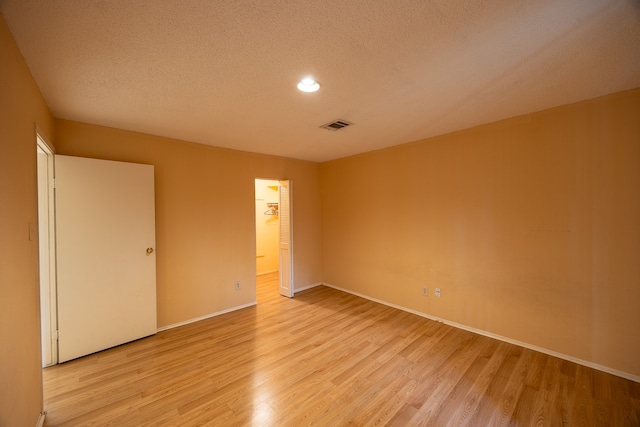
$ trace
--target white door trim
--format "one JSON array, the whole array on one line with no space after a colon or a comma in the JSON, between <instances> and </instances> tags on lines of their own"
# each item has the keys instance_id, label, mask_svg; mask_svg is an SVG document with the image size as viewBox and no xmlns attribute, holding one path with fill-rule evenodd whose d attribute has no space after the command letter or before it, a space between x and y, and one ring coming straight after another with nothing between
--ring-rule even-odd
<instances>
[{"instance_id":1,"label":"white door trim","mask_svg":"<svg viewBox=\"0 0 640 427\"><path fill-rule=\"evenodd\" d=\"M39 153L43 153L47 157L46 174L47 192L46 199L46 208L38 213L46 216L43 221L39 217L39 223L44 222L48 226L46 230L39 228L39 245L47 245L47 247L40 247L39 252L49 259L40 261L39 275L45 274L47 280L41 282L41 332L44 341L42 350L43 366L54 365L58 363L57 329L57 294L55 214L54 157L54 152L40 130L36 126L36 148ZM48 289L42 289L45 285ZM47 268L42 268L43 264Z\"/></svg>"}]
</instances>

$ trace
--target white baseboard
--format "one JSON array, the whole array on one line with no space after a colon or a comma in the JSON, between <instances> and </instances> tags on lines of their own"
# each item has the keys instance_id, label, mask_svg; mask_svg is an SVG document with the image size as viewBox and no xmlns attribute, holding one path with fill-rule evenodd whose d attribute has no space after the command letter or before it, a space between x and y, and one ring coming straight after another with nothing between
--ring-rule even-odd
<instances>
[{"instance_id":1,"label":"white baseboard","mask_svg":"<svg viewBox=\"0 0 640 427\"><path fill-rule=\"evenodd\" d=\"M173 324L157 328L157 332L171 329L193 323L213 317L217 316L256 305L258 302L253 302L251 303L234 307L217 312L194 318ZM294 289L294 293L300 292L324 284L319 282L304 287L299 289Z\"/></svg>"},{"instance_id":2,"label":"white baseboard","mask_svg":"<svg viewBox=\"0 0 640 427\"><path fill-rule=\"evenodd\" d=\"M317 282L304 287L297 289L299 288L294 289L294 294L302 291L307 290L321 285L324 283L318 282Z\"/></svg>"},{"instance_id":3,"label":"white baseboard","mask_svg":"<svg viewBox=\"0 0 640 427\"><path fill-rule=\"evenodd\" d=\"M243 305L234 307L217 312L191 319L173 324L161 327L157 329L157 333L163 331L193 323L213 317L217 316L238 310L257 305L257 301Z\"/></svg>"},{"instance_id":4,"label":"white baseboard","mask_svg":"<svg viewBox=\"0 0 640 427\"><path fill-rule=\"evenodd\" d=\"M44 425L46 414L46 412L44 411L40 413L36 426L37 427L43 427Z\"/></svg>"},{"instance_id":5,"label":"white baseboard","mask_svg":"<svg viewBox=\"0 0 640 427\"><path fill-rule=\"evenodd\" d=\"M381 300L356 292L326 283L320 283L320 284L375 302L439 322L464 330L512 344L562 359L607 373L639 383L640 383L640 376L635 375L591 362L587 361L524 342L516 340L472 327L443 319L421 312Z\"/></svg>"},{"instance_id":6,"label":"white baseboard","mask_svg":"<svg viewBox=\"0 0 640 427\"><path fill-rule=\"evenodd\" d=\"M261 272L257 272L256 275L257 276L259 276L274 273L280 271L277 269L273 270L270 270Z\"/></svg>"}]
</instances>

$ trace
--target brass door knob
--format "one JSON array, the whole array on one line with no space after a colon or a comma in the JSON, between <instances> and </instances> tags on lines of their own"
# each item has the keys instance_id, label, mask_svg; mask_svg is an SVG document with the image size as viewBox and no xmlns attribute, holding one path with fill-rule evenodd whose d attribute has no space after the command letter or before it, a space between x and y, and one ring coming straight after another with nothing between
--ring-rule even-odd
<instances>
[{"instance_id":1,"label":"brass door knob","mask_svg":"<svg viewBox=\"0 0 640 427\"><path fill-rule=\"evenodd\" d=\"M146 249L146 254L149 255L153 253L154 251L154 249L150 247Z\"/></svg>"}]
</instances>

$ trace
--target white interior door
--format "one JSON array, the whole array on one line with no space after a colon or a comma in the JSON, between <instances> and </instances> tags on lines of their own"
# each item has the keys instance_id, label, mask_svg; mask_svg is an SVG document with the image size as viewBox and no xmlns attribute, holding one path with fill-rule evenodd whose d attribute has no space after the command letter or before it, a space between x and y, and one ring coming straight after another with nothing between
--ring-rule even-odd
<instances>
[{"instance_id":1,"label":"white interior door","mask_svg":"<svg viewBox=\"0 0 640 427\"><path fill-rule=\"evenodd\" d=\"M58 277L58 340L59 363L157 333L156 298L154 172L153 166L55 155L57 269Z\"/></svg>"},{"instance_id":2,"label":"white interior door","mask_svg":"<svg viewBox=\"0 0 640 427\"><path fill-rule=\"evenodd\" d=\"M293 297L293 273L292 250L292 215L291 192L291 181L285 180L279 182L279 204L278 208L279 220L279 258L280 262L279 271L280 276L279 289L280 294L287 297Z\"/></svg>"}]
</instances>

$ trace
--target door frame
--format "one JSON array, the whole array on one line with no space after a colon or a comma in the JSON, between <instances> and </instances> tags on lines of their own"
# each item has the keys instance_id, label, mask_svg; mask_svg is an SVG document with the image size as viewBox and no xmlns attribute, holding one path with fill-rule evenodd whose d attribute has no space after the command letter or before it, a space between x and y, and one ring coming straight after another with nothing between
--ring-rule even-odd
<instances>
[{"instance_id":1,"label":"door frame","mask_svg":"<svg viewBox=\"0 0 640 427\"><path fill-rule=\"evenodd\" d=\"M44 341L41 353L43 367L54 365L58 363L57 320L57 287L55 209L55 173L54 150L41 131L36 126L36 156L40 151L46 155L47 163L46 179L47 193L46 199L48 204L43 212L46 217L47 230L41 229L40 209L38 209L38 233L39 257L38 272L40 293L41 329L41 340L48 340L48 348L44 349L46 345ZM38 195L41 190L40 183L40 172L37 167ZM48 258L45 262L48 268L42 269L43 261L40 254ZM46 360L45 351L50 352L50 361ZM47 274L48 282L43 283L42 276ZM46 243L41 237L47 235Z\"/></svg>"},{"instance_id":2,"label":"door frame","mask_svg":"<svg viewBox=\"0 0 640 427\"><path fill-rule=\"evenodd\" d=\"M291 293L290 297L293 297L295 293L294 260L293 229L293 206L291 192L292 180L283 178L255 177L254 180L254 201L255 203L255 184L257 180L277 181L279 187L281 182L286 181L289 183L289 203L290 241L289 249L290 255L290 271ZM257 237L256 218L254 217L253 225L254 229L254 244L256 243ZM279 271L281 268L281 261L280 248L278 248L278 255L279 259L278 261ZM279 273L279 291L282 287L282 275L280 270ZM280 224L278 224L279 231L278 240L278 247L280 244ZM256 249L254 252L254 256L253 260L254 270L256 265L255 258ZM278 199L280 203L280 189L278 189ZM256 211L254 203L254 216Z\"/></svg>"}]
</instances>

